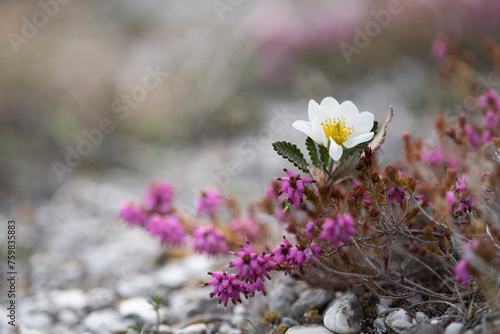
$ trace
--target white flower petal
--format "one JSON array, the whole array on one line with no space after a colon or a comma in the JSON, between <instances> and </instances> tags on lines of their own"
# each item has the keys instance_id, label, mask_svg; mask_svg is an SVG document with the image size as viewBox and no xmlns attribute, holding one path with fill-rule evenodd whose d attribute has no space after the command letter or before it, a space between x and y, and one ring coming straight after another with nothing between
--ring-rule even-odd
<instances>
[{"instance_id":1,"label":"white flower petal","mask_svg":"<svg viewBox=\"0 0 500 334\"><path fill-rule=\"evenodd\" d=\"M311 122L312 135L311 137L316 143L325 145L324 144L323 137L327 138L326 137L324 134L323 128L322 127L318 121L317 118L314 118Z\"/></svg>"},{"instance_id":2,"label":"white flower petal","mask_svg":"<svg viewBox=\"0 0 500 334\"><path fill-rule=\"evenodd\" d=\"M374 118L375 118L373 114L365 111L359 114L352 119L351 118L350 125L354 127L353 128L354 130L350 137L356 137L356 136L370 132L372 130L374 123Z\"/></svg>"},{"instance_id":3,"label":"white flower petal","mask_svg":"<svg viewBox=\"0 0 500 334\"><path fill-rule=\"evenodd\" d=\"M327 138L323 128L321 125L319 125L320 129L321 138L322 140L323 146L328 147L328 138Z\"/></svg>"},{"instance_id":4,"label":"white flower petal","mask_svg":"<svg viewBox=\"0 0 500 334\"><path fill-rule=\"evenodd\" d=\"M352 101L347 100L343 102L342 102L339 109L340 111L340 116L344 119L349 122L351 119L359 114L359 110L358 109Z\"/></svg>"},{"instance_id":5,"label":"white flower petal","mask_svg":"<svg viewBox=\"0 0 500 334\"><path fill-rule=\"evenodd\" d=\"M342 146L338 145L332 138L330 138L331 144L330 143L329 153L330 157L335 161L341 160L340 159L342 155L343 151L343 150Z\"/></svg>"},{"instance_id":6,"label":"white flower petal","mask_svg":"<svg viewBox=\"0 0 500 334\"><path fill-rule=\"evenodd\" d=\"M309 102L308 109L308 116L310 121L317 117L320 109L320 105L315 101L311 99Z\"/></svg>"},{"instance_id":7,"label":"white flower petal","mask_svg":"<svg viewBox=\"0 0 500 334\"><path fill-rule=\"evenodd\" d=\"M366 142L372 139L374 135L373 131L368 133L362 134L358 136L347 139L343 144L346 148L351 148L361 143Z\"/></svg>"},{"instance_id":8,"label":"white flower petal","mask_svg":"<svg viewBox=\"0 0 500 334\"><path fill-rule=\"evenodd\" d=\"M293 128L302 132L308 136L311 137L313 136L311 125L312 124L308 121L300 120L296 120L292 125Z\"/></svg>"},{"instance_id":9,"label":"white flower petal","mask_svg":"<svg viewBox=\"0 0 500 334\"><path fill-rule=\"evenodd\" d=\"M320 106L322 110L328 113L328 114L332 114L336 112L339 107L339 102L335 99L332 97L325 97L321 102Z\"/></svg>"}]
</instances>

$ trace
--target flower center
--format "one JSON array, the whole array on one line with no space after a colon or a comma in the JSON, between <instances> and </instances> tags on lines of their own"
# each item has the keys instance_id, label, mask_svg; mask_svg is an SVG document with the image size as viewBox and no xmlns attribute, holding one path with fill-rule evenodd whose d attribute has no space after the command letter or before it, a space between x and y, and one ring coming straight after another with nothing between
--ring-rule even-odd
<instances>
[{"instance_id":1,"label":"flower center","mask_svg":"<svg viewBox=\"0 0 500 334\"><path fill-rule=\"evenodd\" d=\"M331 137L338 145L342 145L346 140L349 135L353 133L353 126L350 126L345 120L337 118L330 118L321 124L325 134L328 139Z\"/></svg>"}]
</instances>

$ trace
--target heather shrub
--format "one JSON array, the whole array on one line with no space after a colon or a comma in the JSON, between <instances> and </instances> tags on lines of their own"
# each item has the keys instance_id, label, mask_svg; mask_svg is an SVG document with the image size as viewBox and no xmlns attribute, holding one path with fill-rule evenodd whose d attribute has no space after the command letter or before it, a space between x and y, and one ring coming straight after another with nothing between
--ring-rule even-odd
<instances>
[{"instance_id":1,"label":"heather shrub","mask_svg":"<svg viewBox=\"0 0 500 334\"><path fill-rule=\"evenodd\" d=\"M352 101L340 102L329 96L318 103L311 100L308 107L308 121L295 121L292 127L305 134L306 155L293 143L278 141L273 144L274 150L294 167L283 168L284 174L273 178L265 194L244 215L231 197L214 189L203 190L197 202L197 214L191 215L178 211L172 204L173 192L170 184L156 180L147 190L141 203L125 204L119 216L131 225L147 229L168 247L179 247L208 255L230 254L229 269L210 272L206 285L214 287L208 298L216 297L226 307L229 302L236 303L257 293L266 293L265 285L272 272L279 272L307 282L313 286L332 287L362 286L380 297L398 299L421 295L429 302L453 303L461 316L466 316L476 307L497 307L500 263L500 202L498 194L500 190L500 96L497 91L482 84L477 77L470 61L461 59L450 47L443 46L438 67L444 80L466 82L476 104L469 114L450 115L438 114L435 122L436 138L430 141L403 134L403 151L399 159L382 167L377 158L394 114L391 106L385 119L379 123L369 111L360 112ZM264 215L285 227L287 233L278 244L264 223ZM498 47L489 43L488 48L493 54ZM500 69L500 60L493 64Z\"/></svg>"}]
</instances>

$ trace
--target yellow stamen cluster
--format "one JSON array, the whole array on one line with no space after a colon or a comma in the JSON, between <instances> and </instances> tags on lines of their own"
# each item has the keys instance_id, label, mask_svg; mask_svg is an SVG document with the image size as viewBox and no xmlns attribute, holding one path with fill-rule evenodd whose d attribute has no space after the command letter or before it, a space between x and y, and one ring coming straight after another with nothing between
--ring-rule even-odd
<instances>
[{"instance_id":1,"label":"yellow stamen cluster","mask_svg":"<svg viewBox=\"0 0 500 334\"><path fill-rule=\"evenodd\" d=\"M346 140L349 135L353 133L353 126L350 126L345 120L337 118L330 118L326 121L321 123L325 134L328 139L331 137L338 145L342 145Z\"/></svg>"}]
</instances>

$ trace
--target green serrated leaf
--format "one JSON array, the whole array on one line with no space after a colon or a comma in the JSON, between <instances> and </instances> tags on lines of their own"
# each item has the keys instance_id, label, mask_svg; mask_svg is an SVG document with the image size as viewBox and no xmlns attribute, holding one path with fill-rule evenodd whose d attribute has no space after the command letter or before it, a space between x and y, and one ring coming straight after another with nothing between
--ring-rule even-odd
<instances>
[{"instance_id":1,"label":"green serrated leaf","mask_svg":"<svg viewBox=\"0 0 500 334\"><path fill-rule=\"evenodd\" d=\"M316 145L313 139L309 137L307 137L306 142L306 146L311 160L313 165L317 167L320 167L320 162L318 153Z\"/></svg>"},{"instance_id":2,"label":"green serrated leaf","mask_svg":"<svg viewBox=\"0 0 500 334\"><path fill-rule=\"evenodd\" d=\"M291 162L298 168L307 174L309 171L308 164L299 148L294 144L288 142L282 141L277 141L272 144L275 151L284 158Z\"/></svg>"},{"instance_id":3,"label":"green serrated leaf","mask_svg":"<svg viewBox=\"0 0 500 334\"><path fill-rule=\"evenodd\" d=\"M354 149L348 152L339 163L333 172L331 178L339 179L348 175L352 173L357 163L358 163L364 148L363 145L359 145Z\"/></svg>"},{"instance_id":4,"label":"green serrated leaf","mask_svg":"<svg viewBox=\"0 0 500 334\"><path fill-rule=\"evenodd\" d=\"M327 170L329 163L330 159L329 152L327 148L321 145L318 145L319 150L320 158L324 165Z\"/></svg>"}]
</instances>

